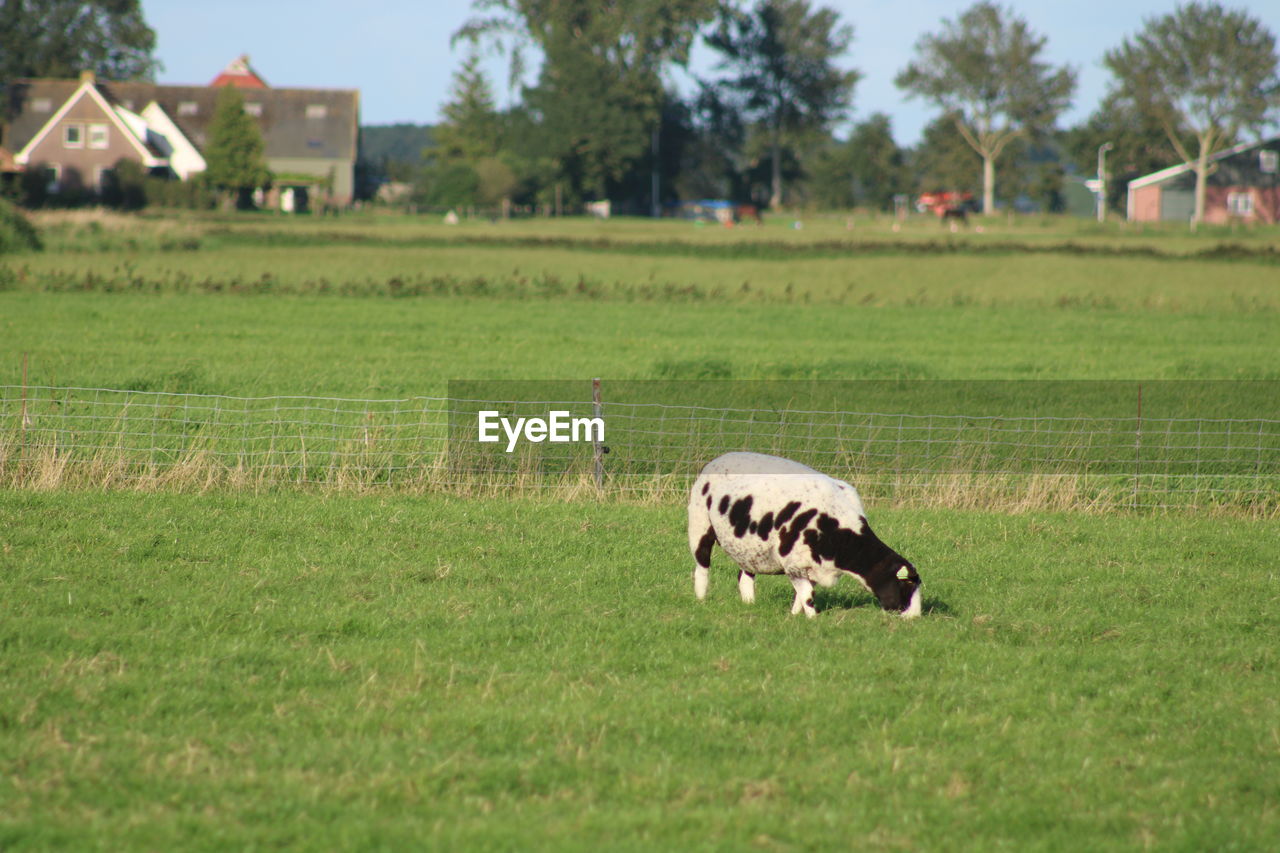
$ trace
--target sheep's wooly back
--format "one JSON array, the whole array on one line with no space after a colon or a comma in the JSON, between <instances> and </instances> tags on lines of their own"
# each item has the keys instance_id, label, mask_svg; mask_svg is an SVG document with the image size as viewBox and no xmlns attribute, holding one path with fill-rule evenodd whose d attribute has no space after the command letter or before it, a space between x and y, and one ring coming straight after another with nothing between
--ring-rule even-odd
<instances>
[{"instance_id":1,"label":"sheep's wooly back","mask_svg":"<svg viewBox=\"0 0 1280 853\"><path fill-rule=\"evenodd\" d=\"M699 480L715 479L731 493L752 495L755 503L760 504L765 496L775 494L828 509L838 510L845 521L856 521L866 514L857 491L849 484L833 478L799 462L765 454L742 452L725 454L711 461L702 471Z\"/></svg>"}]
</instances>

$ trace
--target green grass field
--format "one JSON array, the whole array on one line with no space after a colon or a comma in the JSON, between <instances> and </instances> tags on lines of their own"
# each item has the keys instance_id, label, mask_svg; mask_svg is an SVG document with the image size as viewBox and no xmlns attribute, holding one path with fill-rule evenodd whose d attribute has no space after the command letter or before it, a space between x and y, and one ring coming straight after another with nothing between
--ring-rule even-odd
<instances>
[{"instance_id":1,"label":"green grass field","mask_svg":"<svg viewBox=\"0 0 1280 853\"><path fill-rule=\"evenodd\" d=\"M74 489L2 488L0 496L0 849L585 849L1271 849L1280 833L1279 522L1187 514L1100 514L868 507L874 529L920 568L926 615L910 624L887 616L853 583L819 593L817 621L789 617L790 584L762 577L754 607L740 604L729 562L717 551L708 601L693 600L682 503L494 498L333 489L136 491L80 481ZM887 222L829 219L734 230L649 222L469 223L456 230L406 219L67 219L44 220L46 252L0 257L0 384L34 384L239 395L298 394L387 397L442 394L449 379L1280 379L1280 272L1275 231L1132 231L1073 223L998 221L951 238L958 248L912 249L944 239L931 222L892 232Z\"/></svg>"},{"instance_id":2,"label":"green grass field","mask_svg":"<svg viewBox=\"0 0 1280 853\"><path fill-rule=\"evenodd\" d=\"M487 500L8 493L0 496L2 592L11 609L0 630L3 661L0 839L6 848L156 849L264 846L367 848L706 848L1077 849L1152 846L1179 849L1267 849L1280 829L1275 567L1280 540L1255 522L939 512L879 512L877 530L916 561L926 582L926 616L912 624L882 614L869 596L845 584L822 594L819 620L789 618L790 585L763 577L756 606L742 605L722 554L715 559L711 598L694 602L679 508Z\"/></svg>"}]
</instances>

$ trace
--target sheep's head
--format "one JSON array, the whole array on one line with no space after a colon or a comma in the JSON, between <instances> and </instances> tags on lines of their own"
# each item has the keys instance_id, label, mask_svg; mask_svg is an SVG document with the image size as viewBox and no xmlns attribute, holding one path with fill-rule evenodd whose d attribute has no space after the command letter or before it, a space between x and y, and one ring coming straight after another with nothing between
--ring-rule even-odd
<instances>
[{"instance_id":1,"label":"sheep's head","mask_svg":"<svg viewBox=\"0 0 1280 853\"><path fill-rule=\"evenodd\" d=\"M879 582L873 588L882 607L886 610L900 613L905 618L915 618L921 614L921 583L919 575L911 564L900 556L894 555L892 559L888 560L879 567Z\"/></svg>"}]
</instances>

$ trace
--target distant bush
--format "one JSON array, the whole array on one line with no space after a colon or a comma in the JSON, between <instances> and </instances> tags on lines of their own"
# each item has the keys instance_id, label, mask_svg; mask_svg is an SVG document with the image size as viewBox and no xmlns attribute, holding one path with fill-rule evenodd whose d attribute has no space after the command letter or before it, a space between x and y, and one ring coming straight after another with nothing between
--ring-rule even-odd
<instances>
[{"instance_id":1,"label":"distant bush","mask_svg":"<svg viewBox=\"0 0 1280 853\"><path fill-rule=\"evenodd\" d=\"M42 249L42 244L37 231L18 207L7 200L0 199L0 254L9 252Z\"/></svg>"},{"instance_id":2,"label":"distant bush","mask_svg":"<svg viewBox=\"0 0 1280 853\"><path fill-rule=\"evenodd\" d=\"M112 178L104 187L102 193L102 202L105 206L123 210L138 210L147 205L147 196L145 188L147 177L145 169L135 161L123 158L115 164Z\"/></svg>"},{"instance_id":3,"label":"distant bush","mask_svg":"<svg viewBox=\"0 0 1280 853\"><path fill-rule=\"evenodd\" d=\"M136 210L146 207L156 207L201 210L213 209L217 200L201 175L187 180L180 180L148 174L139 163L122 158L115 166L113 182L103 191L102 201L104 205L123 210Z\"/></svg>"},{"instance_id":4,"label":"distant bush","mask_svg":"<svg viewBox=\"0 0 1280 853\"><path fill-rule=\"evenodd\" d=\"M200 176L185 180L167 179L148 175L144 180L143 189L146 204L150 207L174 208L196 210L213 210L217 205L217 199L215 194Z\"/></svg>"}]
</instances>

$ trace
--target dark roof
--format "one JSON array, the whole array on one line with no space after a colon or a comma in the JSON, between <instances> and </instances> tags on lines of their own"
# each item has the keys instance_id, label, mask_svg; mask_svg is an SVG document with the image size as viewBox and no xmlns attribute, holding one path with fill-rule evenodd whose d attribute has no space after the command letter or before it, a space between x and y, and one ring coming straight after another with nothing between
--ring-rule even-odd
<instances>
[{"instance_id":1,"label":"dark roof","mask_svg":"<svg viewBox=\"0 0 1280 853\"><path fill-rule=\"evenodd\" d=\"M311 157L355 159L358 123L358 90L299 89L242 89L246 104L261 104L261 115L254 117L263 131L267 157ZM203 149L220 88L201 86L178 86L147 83L98 81L97 88L110 101L138 113L155 100L197 148ZM3 143L16 152L21 149L81 85L78 80L35 79L17 81L9 87L11 121ZM34 112L32 103L45 97L52 103L49 112Z\"/></svg>"},{"instance_id":2,"label":"dark roof","mask_svg":"<svg viewBox=\"0 0 1280 853\"><path fill-rule=\"evenodd\" d=\"M11 118L4 132L3 144L12 151L19 152L39 131L76 90L80 84L79 80L69 79L53 80L18 80L7 86L8 108L7 113ZM43 99L49 103L47 111L35 111L33 103Z\"/></svg>"}]
</instances>

